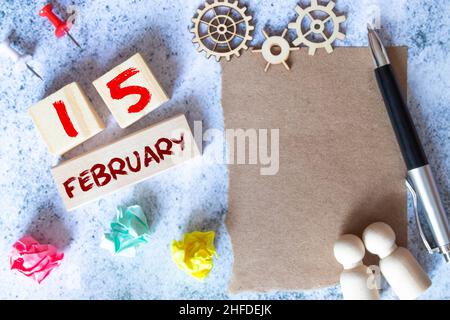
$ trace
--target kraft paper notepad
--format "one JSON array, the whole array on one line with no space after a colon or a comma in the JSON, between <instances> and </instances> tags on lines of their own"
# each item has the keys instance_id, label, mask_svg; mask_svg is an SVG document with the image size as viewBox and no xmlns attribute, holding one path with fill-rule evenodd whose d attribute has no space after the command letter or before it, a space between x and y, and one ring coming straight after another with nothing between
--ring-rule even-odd
<instances>
[{"instance_id":1,"label":"kraft paper notepad","mask_svg":"<svg viewBox=\"0 0 450 320\"><path fill-rule=\"evenodd\" d=\"M229 208L227 222L234 253L233 273L229 288L231 292L311 289L337 283L341 267L333 257L333 244L340 234L352 233L360 236L365 226L376 221L384 221L394 228L400 245L406 245L407 229L405 167L373 73L373 63L367 48L338 48L330 55L322 51L310 57L305 49L290 54L291 72L281 66L271 66L267 74L263 72L265 63L261 55L247 53L229 63L223 62L222 102L226 128L279 129L279 173L272 176L261 176L259 165L229 165ZM390 48L389 53L401 85L406 94L407 48ZM378 261L372 258L369 263Z\"/></svg>"}]
</instances>

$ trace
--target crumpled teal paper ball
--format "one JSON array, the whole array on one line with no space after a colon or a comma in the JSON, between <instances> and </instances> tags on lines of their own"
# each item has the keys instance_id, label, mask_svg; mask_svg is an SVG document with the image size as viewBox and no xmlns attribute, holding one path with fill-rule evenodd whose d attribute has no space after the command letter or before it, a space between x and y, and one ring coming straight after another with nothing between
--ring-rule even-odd
<instances>
[{"instance_id":1,"label":"crumpled teal paper ball","mask_svg":"<svg viewBox=\"0 0 450 320\"><path fill-rule=\"evenodd\" d=\"M139 245L148 243L150 238L150 232L147 220L142 208L138 205L127 207L118 207L116 217L111 223L111 231L104 234L101 244L101 247L106 249L115 254L125 256L134 257L136 253L136 249Z\"/></svg>"}]
</instances>

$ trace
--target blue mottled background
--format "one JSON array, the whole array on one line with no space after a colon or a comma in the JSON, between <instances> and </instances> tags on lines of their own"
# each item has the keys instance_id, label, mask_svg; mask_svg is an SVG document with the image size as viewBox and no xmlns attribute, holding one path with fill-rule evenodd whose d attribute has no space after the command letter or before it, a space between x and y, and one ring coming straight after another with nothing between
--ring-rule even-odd
<instances>
[{"instance_id":1,"label":"blue mottled background","mask_svg":"<svg viewBox=\"0 0 450 320\"><path fill-rule=\"evenodd\" d=\"M45 2L28 0L0 0L0 38L8 36L17 49L34 55L34 65L46 80L40 81L25 70L13 67L5 59L0 60L0 155L1 159L0 182L0 299L154 299L226 298L289 299L341 299L338 286L307 292L248 293L231 296L226 292L233 260L229 238L223 223L227 210L227 172L225 166L211 164L210 160L216 149L224 146L214 141L206 146L203 158L182 166L70 213L65 212L48 169L60 160L51 156L38 136L26 111L29 106L73 80L79 82L93 102L107 126L106 130L67 154L65 158L76 156L180 112L186 113L189 121L204 120L204 128L223 128L223 116L220 103L221 73L219 64L197 53L191 42L190 20L202 0L134 0L59 1L56 6L60 14L68 5L76 4L81 14L71 33L84 46L81 52L66 38L56 40L49 23L37 14ZM450 209L450 122L449 106L450 102L450 5L448 0L337 0L337 9L349 16L345 26L348 39L336 45L366 46L366 22L376 10L380 12L385 40L392 45L409 45L409 96L410 108L442 190L446 207ZM170 102L125 130L118 127L91 83L95 79L137 51L141 52L171 97ZM117 206L139 203L147 213L154 232L151 243L134 259L114 257L98 247L101 234L107 229ZM195 229L217 229L218 259L211 275L203 284L177 270L168 252L171 240ZM31 234L39 240L55 244L66 252L64 261L41 286L9 270L7 256L12 243L25 234ZM282 31L295 17L294 8L298 0L248 0L243 2L255 17L256 35L253 45L261 44L261 29L265 26L274 31ZM410 248L432 277L433 287L421 298L428 299L450 299L449 267L444 265L440 257L430 257L423 250L410 217ZM395 298L390 289L385 289L382 298Z\"/></svg>"}]
</instances>

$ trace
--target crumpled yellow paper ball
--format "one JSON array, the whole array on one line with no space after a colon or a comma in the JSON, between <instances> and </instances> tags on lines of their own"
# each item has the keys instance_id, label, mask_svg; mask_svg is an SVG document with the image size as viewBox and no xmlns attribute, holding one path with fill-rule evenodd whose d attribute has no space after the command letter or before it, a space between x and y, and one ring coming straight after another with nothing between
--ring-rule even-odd
<instances>
[{"instance_id":1,"label":"crumpled yellow paper ball","mask_svg":"<svg viewBox=\"0 0 450 320\"><path fill-rule=\"evenodd\" d=\"M207 277L213 266L213 258L216 254L214 243L215 233L214 231L204 232L195 231L191 233L186 233L181 241L173 240L171 248L172 258L179 268L183 270L190 275L199 280L202 280Z\"/></svg>"}]
</instances>

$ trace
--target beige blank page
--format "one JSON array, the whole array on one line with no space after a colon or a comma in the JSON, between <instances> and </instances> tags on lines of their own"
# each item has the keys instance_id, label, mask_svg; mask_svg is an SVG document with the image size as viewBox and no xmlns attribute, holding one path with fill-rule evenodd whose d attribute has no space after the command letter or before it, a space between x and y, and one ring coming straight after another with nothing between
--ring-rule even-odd
<instances>
[{"instance_id":1,"label":"beige blank page","mask_svg":"<svg viewBox=\"0 0 450 320\"><path fill-rule=\"evenodd\" d=\"M280 169L276 176L260 176L258 165L229 165L229 208L227 223L234 251L234 263L230 292L309 289L337 283L341 267L334 259L332 249L333 243L341 233L353 233L360 236L365 226L376 221L384 221L393 226L401 245L406 243L407 231L405 169L373 72L373 64L367 48L337 48L331 55L321 51L314 56L308 56L306 49L291 53L291 71L286 71L282 65L272 66L266 75L263 70L265 63L261 55L248 52L228 63L222 62L223 75L222 100L226 128L280 128ZM402 87L406 93L407 48L390 49L390 55Z\"/></svg>"}]
</instances>

